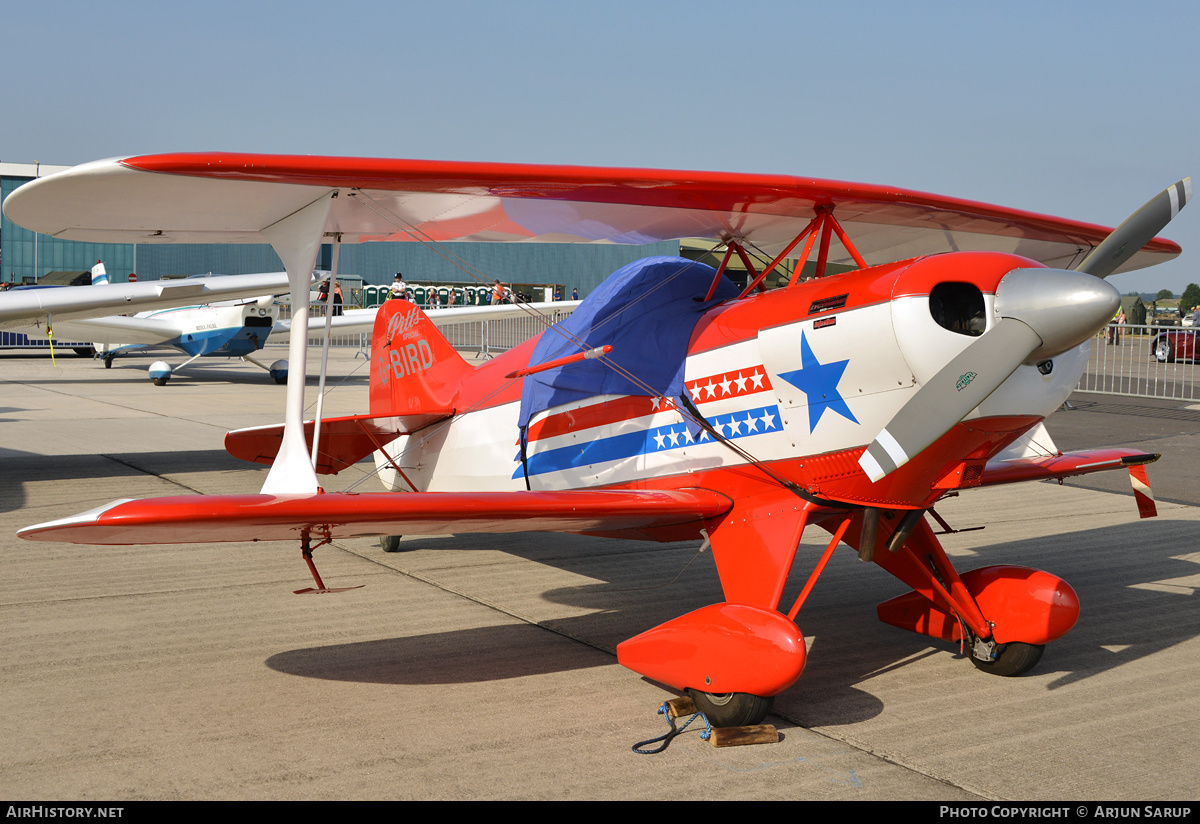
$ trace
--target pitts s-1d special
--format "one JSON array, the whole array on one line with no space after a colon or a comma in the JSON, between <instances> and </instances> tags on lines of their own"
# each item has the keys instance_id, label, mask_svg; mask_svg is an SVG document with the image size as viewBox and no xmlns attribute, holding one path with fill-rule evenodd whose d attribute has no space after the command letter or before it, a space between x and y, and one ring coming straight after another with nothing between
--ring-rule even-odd
<instances>
[{"instance_id":1,"label":"pitts s-1d special","mask_svg":"<svg viewBox=\"0 0 1200 824\"><path fill-rule=\"evenodd\" d=\"M1066 398L1086 366L1091 336L1113 316L1120 295L1103 277L1175 257L1180 247L1155 236L1190 198L1190 182L1173 184L1116 230L998 207L896 189L778 176L340 158L195 154L103 160L25 185L7 200L7 214L23 226L69 238L112 241L271 242L286 265L296 306L307 302L308 274L321 244L378 240L648 243L672 238L710 238L724 255L717 269L679 258L650 258L623 268L584 300L571 318L481 367L467 365L418 307L394 299L375 317L368 414L303 422L305 329L294 328L285 425L230 432L225 443L232 454L272 465L261 494L127 500L20 531L26 539L101 544L297 540L318 583L310 551L325 541L355 536L465 532L559 531L669 541L704 538L711 542L725 600L667 622L617 645L621 664L691 695L715 726L756 723L803 671L806 645L794 619L831 553L842 542L913 589L878 608L883 621L963 645L979 669L1001 675L1021 675L1076 622L1080 603L1070 585L1050 573L1010 565L957 573L925 518L939 498L975 487L1128 467L1143 515L1154 514L1144 466L1158 456L1121 448L1061 454L1041 424ZM833 535L795 604L780 605L802 533L811 524ZM316 480L373 454L389 492L324 494ZM764 291L763 281L787 258L806 262L816 248L815 277ZM734 254L752 274L742 290L723 275ZM754 249L771 261L759 270L749 256ZM832 263L858 268L828 275Z\"/></svg>"}]
</instances>

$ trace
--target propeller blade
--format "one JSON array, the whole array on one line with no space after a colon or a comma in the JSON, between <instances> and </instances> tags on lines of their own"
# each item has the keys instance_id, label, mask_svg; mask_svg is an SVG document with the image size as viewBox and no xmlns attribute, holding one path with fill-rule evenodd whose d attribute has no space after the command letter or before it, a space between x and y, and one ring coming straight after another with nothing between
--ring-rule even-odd
<instances>
[{"instance_id":1,"label":"propeller blade","mask_svg":"<svg viewBox=\"0 0 1200 824\"><path fill-rule=\"evenodd\" d=\"M931 445L989 397L1022 363L1039 361L1068 350L1088 339L1111 318L1121 299L1115 287L1088 274L1053 269L1016 269L1004 276L996 290L995 311L1000 320L945 365L908 400L859 458L859 465L873 482L883 478Z\"/></svg>"},{"instance_id":2,"label":"propeller blade","mask_svg":"<svg viewBox=\"0 0 1200 824\"><path fill-rule=\"evenodd\" d=\"M908 401L868 447L859 460L859 465L873 482L889 474L926 448L960 421L1000 386L1041 343L1041 339L1028 325L1016 319L1003 319L949 362Z\"/></svg>"},{"instance_id":3,"label":"propeller blade","mask_svg":"<svg viewBox=\"0 0 1200 824\"><path fill-rule=\"evenodd\" d=\"M1074 270L1103 278L1111 274L1158 234L1178 213L1191 198L1192 192L1190 176L1174 184L1150 200L1116 229L1079 264Z\"/></svg>"}]
</instances>

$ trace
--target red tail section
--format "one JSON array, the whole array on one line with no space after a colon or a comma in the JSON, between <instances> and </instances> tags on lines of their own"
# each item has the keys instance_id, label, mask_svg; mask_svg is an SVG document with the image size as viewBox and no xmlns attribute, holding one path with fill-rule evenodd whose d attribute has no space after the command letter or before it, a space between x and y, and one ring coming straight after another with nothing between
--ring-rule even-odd
<instances>
[{"instance_id":1,"label":"red tail section","mask_svg":"<svg viewBox=\"0 0 1200 824\"><path fill-rule=\"evenodd\" d=\"M418 307L404 300L392 299L378 309L373 332L372 367L370 381L370 411L373 416L418 414L452 409L459 384L473 368L464 360Z\"/></svg>"},{"instance_id":2,"label":"red tail section","mask_svg":"<svg viewBox=\"0 0 1200 824\"><path fill-rule=\"evenodd\" d=\"M323 419L319 453L314 463L319 474L335 474L397 438L453 415L458 386L472 369L418 308L404 300L391 300L379 309L374 326L370 386L370 414ZM236 458L271 465L280 450L284 427L280 425L240 430L226 434L226 450ZM305 435L310 451L314 438L314 423L305 422Z\"/></svg>"}]
</instances>

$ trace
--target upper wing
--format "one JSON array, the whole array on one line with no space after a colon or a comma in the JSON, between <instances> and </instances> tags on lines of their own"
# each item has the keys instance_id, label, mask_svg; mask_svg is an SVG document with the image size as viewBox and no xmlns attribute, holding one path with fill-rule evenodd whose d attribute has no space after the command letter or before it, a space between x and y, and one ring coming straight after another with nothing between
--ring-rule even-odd
<instances>
[{"instance_id":1,"label":"upper wing","mask_svg":"<svg viewBox=\"0 0 1200 824\"><path fill-rule=\"evenodd\" d=\"M22 290L0 293L0 328L22 331L22 327L43 327L47 324L70 319L96 318L131 312L207 303L238 298L251 298L289 291L287 273L272 273L113 284L47 289ZM137 342L123 339L119 342Z\"/></svg>"},{"instance_id":2,"label":"upper wing","mask_svg":"<svg viewBox=\"0 0 1200 824\"><path fill-rule=\"evenodd\" d=\"M514 317L527 317L531 312L535 314L550 313L569 314L579 305L580 301L537 302L536 303L471 306L426 310L425 314L439 328L456 325ZM378 307L371 309L347 309L343 315L330 318L331 334L371 334ZM281 320L274 325L271 336L273 340L290 340L291 320ZM318 318L310 321L308 337L313 338L323 334L325 319Z\"/></svg>"},{"instance_id":3,"label":"upper wing","mask_svg":"<svg viewBox=\"0 0 1200 824\"><path fill-rule=\"evenodd\" d=\"M708 490L553 491L472 493L334 493L307 495L176 496L143 500L120 500L78 515L25 528L17 534L26 539L91 544L186 543L221 541L287 540L306 538L345 538L389 534L494 533L540 531L597 532L637 531L694 524L726 514L733 504L727 496Z\"/></svg>"},{"instance_id":4,"label":"upper wing","mask_svg":"<svg viewBox=\"0 0 1200 824\"><path fill-rule=\"evenodd\" d=\"M605 242L637 244L688 237L741 240L769 252L780 251L820 209L831 208L860 253L872 264L949 250L993 250L1019 254L1058 268L1067 268L1111 233L1109 228L985 204L894 188L785 176L582 167L210 153L130 157L90 163L22 185L4 203L8 218L25 227L67 239L116 242L269 242L262 231L333 190L337 190L324 230L349 240ZM1181 253L1177 244L1155 237L1117 271L1161 263ZM849 253L834 239L828 258L833 263L852 263Z\"/></svg>"}]
</instances>

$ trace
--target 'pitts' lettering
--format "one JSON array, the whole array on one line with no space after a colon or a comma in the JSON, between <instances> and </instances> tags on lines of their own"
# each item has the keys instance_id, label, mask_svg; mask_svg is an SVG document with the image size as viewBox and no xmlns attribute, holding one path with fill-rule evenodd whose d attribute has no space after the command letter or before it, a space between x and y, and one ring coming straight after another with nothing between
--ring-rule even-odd
<instances>
[{"instance_id":1,"label":"'pitts' lettering","mask_svg":"<svg viewBox=\"0 0 1200 824\"><path fill-rule=\"evenodd\" d=\"M396 336L416 326L419 321L419 311L415 306L406 313L402 314L398 312L389 319L388 326L385 335L385 340L390 343Z\"/></svg>"}]
</instances>

